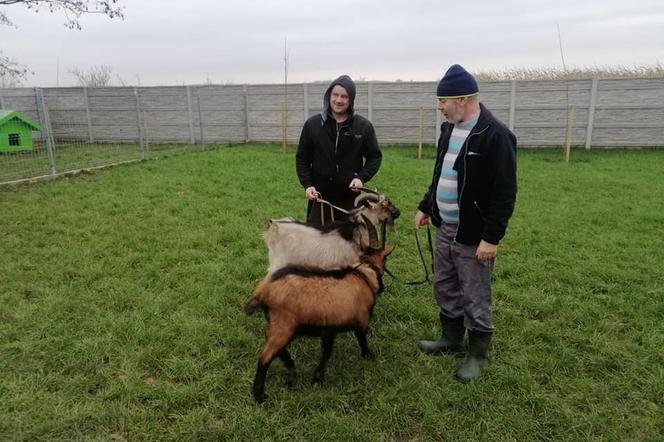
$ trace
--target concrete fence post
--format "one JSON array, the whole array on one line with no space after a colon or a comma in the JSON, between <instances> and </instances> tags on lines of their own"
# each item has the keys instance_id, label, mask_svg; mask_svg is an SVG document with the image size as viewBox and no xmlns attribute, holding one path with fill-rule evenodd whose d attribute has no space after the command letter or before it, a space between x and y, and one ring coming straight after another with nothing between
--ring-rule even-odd
<instances>
[{"instance_id":1,"label":"concrete fence post","mask_svg":"<svg viewBox=\"0 0 664 442\"><path fill-rule=\"evenodd\" d=\"M92 126L91 115L89 101L88 89L87 87L83 87L84 100L86 113L86 117L88 129L89 141L90 143L94 143L94 139L93 135Z\"/></svg>"},{"instance_id":2,"label":"concrete fence post","mask_svg":"<svg viewBox=\"0 0 664 442\"><path fill-rule=\"evenodd\" d=\"M373 82L369 81L367 85L368 87L368 113L367 117L369 121L373 123Z\"/></svg>"},{"instance_id":3,"label":"concrete fence post","mask_svg":"<svg viewBox=\"0 0 664 442\"><path fill-rule=\"evenodd\" d=\"M198 106L199 122L201 149L204 150L206 148L204 136L204 126L202 114L201 104L200 93L200 89L198 89L197 92L197 102Z\"/></svg>"},{"instance_id":4,"label":"concrete fence post","mask_svg":"<svg viewBox=\"0 0 664 442\"><path fill-rule=\"evenodd\" d=\"M598 86L598 79L594 78L592 81L591 93L590 98L590 104L588 114L588 123L586 133L586 138L585 149L589 150L591 148L592 140L592 135L594 122L594 118Z\"/></svg>"},{"instance_id":5,"label":"concrete fence post","mask_svg":"<svg viewBox=\"0 0 664 442\"><path fill-rule=\"evenodd\" d=\"M3 94L0 91L0 109L5 109Z\"/></svg>"},{"instance_id":6,"label":"concrete fence post","mask_svg":"<svg viewBox=\"0 0 664 442\"><path fill-rule=\"evenodd\" d=\"M50 124L50 120L46 103L43 96L43 92L41 88L34 88L37 106L37 110L42 128L42 139L46 140L47 154L49 171L51 175L56 175L56 167L54 153L54 140L52 137L52 132Z\"/></svg>"},{"instance_id":7,"label":"concrete fence post","mask_svg":"<svg viewBox=\"0 0 664 442\"><path fill-rule=\"evenodd\" d=\"M139 93L137 88L133 88L135 99L135 106L137 126L137 133L139 145L139 149L141 157L141 159L145 159L144 137L143 130L143 126L141 123L141 115L140 98Z\"/></svg>"},{"instance_id":8,"label":"concrete fence post","mask_svg":"<svg viewBox=\"0 0 664 442\"><path fill-rule=\"evenodd\" d=\"M303 83L303 98L304 102L303 109L304 114L303 119L303 123L306 122L309 116L309 112L308 93L308 85L307 83Z\"/></svg>"},{"instance_id":9,"label":"concrete fence post","mask_svg":"<svg viewBox=\"0 0 664 442\"><path fill-rule=\"evenodd\" d=\"M190 140L190 144L193 145L195 144L195 139L193 123L193 116L191 99L191 95L190 86L188 85L185 87L186 91L187 106L188 118L189 130Z\"/></svg>"},{"instance_id":10,"label":"concrete fence post","mask_svg":"<svg viewBox=\"0 0 664 442\"><path fill-rule=\"evenodd\" d=\"M440 127L442 123L441 117L437 107L437 100L435 100L434 103L434 107L435 111L434 116L434 122L435 136L433 141L433 145L437 147L438 143L438 141L441 132Z\"/></svg>"},{"instance_id":11,"label":"concrete fence post","mask_svg":"<svg viewBox=\"0 0 664 442\"><path fill-rule=\"evenodd\" d=\"M249 111L248 104L249 106L248 93L248 87L245 83L243 86L243 93L244 115L245 124L244 131L244 139L245 143L249 143L249 134L250 136L249 127Z\"/></svg>"},{"instance_id":12,"label":"concrete fence post","mask_svg":"<svg viewBox=\"0 0 664 442\"><path fill-rule=\"evenodd\" d=\"M512 80L511 83L510 104L509 107L509 129L514 132L515 122L515 116L516 96L516 92L517 80Z\"/></svg>"}]
</instances>

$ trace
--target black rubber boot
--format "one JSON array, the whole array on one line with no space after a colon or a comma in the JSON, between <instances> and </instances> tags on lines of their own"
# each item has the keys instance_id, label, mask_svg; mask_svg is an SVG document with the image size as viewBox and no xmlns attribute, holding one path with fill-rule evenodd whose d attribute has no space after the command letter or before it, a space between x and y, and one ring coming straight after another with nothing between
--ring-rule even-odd
<instances>
[{"instance_id":1,"label":"black rubber boot","mask_svg":"<svg viewBox=\"0 0 664 442\"><path fill-rule=\"evenodd\" d=\"M418 344L419 349L426 354L446 354L463 352L463 340L465 332L464 321L463 317L459 318L449 318L441 313L440 318L442 330L441 339L434 341L421 340Z\"/></svg>"},{"instance_id":2,"label":"black rubber boot","mask_svg":"<svg viewBox=\"0 0 664 442\"><path fill-rule=\"evenodd\" d=\"M466 383L479 376L481 369L487 358L488 349L492 336L492 332L483 332L469 331L469 347L468 352L464 361L456 373L456 378L459 382Z\"/></svg>"}]
</instances>

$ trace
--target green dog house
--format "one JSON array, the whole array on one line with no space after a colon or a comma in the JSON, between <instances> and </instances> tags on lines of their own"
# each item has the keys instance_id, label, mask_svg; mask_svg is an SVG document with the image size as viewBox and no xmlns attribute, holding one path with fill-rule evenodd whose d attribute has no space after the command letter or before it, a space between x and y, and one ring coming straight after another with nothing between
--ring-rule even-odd
<instances>
[{"instance_id":1,"label":"green dog house","mask_svg":"<svg viewBox=\"0 0 664 442\"><path fill-rule=\"evenodd\" d=\"M21 151L32 150L33 144L32 131L41 131L41 126L31 119L15 111L7 110L0 110L0 152Z\"/></svg>"}]
</instances>

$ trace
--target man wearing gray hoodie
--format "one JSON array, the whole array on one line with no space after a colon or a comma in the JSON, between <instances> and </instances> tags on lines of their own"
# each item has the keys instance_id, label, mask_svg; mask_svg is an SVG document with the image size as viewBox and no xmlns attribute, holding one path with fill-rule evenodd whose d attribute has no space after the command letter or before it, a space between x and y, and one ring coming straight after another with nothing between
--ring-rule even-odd
<instances>
[{"instance_id":1,"label":"man wearing gray hoodie","mask_svg":"<svg viewBox=\"0 0 664 442\"><path fill-rule=\"evenodd\" d=\"M326 207L321 207L321 203L316 201L319 196L334 205L347 210L352 208L357 191L377 173L382 160L382 154L378 145L374 129L370 121L354 112L353 108L356 90L353 80L348 75L342 75L331 83L324 95L322 113L310 117L303 126L296 155L296 170L299 180L305 191L305 195L308 200L307 222L321 225L331 221L345 218L343 212Z\"/></svg>"}]
</instances>

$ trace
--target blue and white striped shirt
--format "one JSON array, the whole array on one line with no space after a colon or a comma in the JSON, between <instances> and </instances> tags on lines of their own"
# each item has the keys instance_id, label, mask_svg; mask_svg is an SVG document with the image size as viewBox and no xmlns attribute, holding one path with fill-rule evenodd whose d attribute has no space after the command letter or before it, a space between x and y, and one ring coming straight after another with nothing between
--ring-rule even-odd
<instances>
[{"instance_id":1,"label":"blue and white striped shirt","mask_svg":"<svg viewBox=\"0 0 664 442\"><path fill-rule=\"evenodd\" d=\"M455 224L459 222L459 216L457 176L457 172L453 167L459 153L472 129L478 121L479 115L469 120L458 123L454 126L450 137L448 149L443 159L441 175L437 187L436 198L441 217L444 222Z\"/></svg>"}]
</instances>

